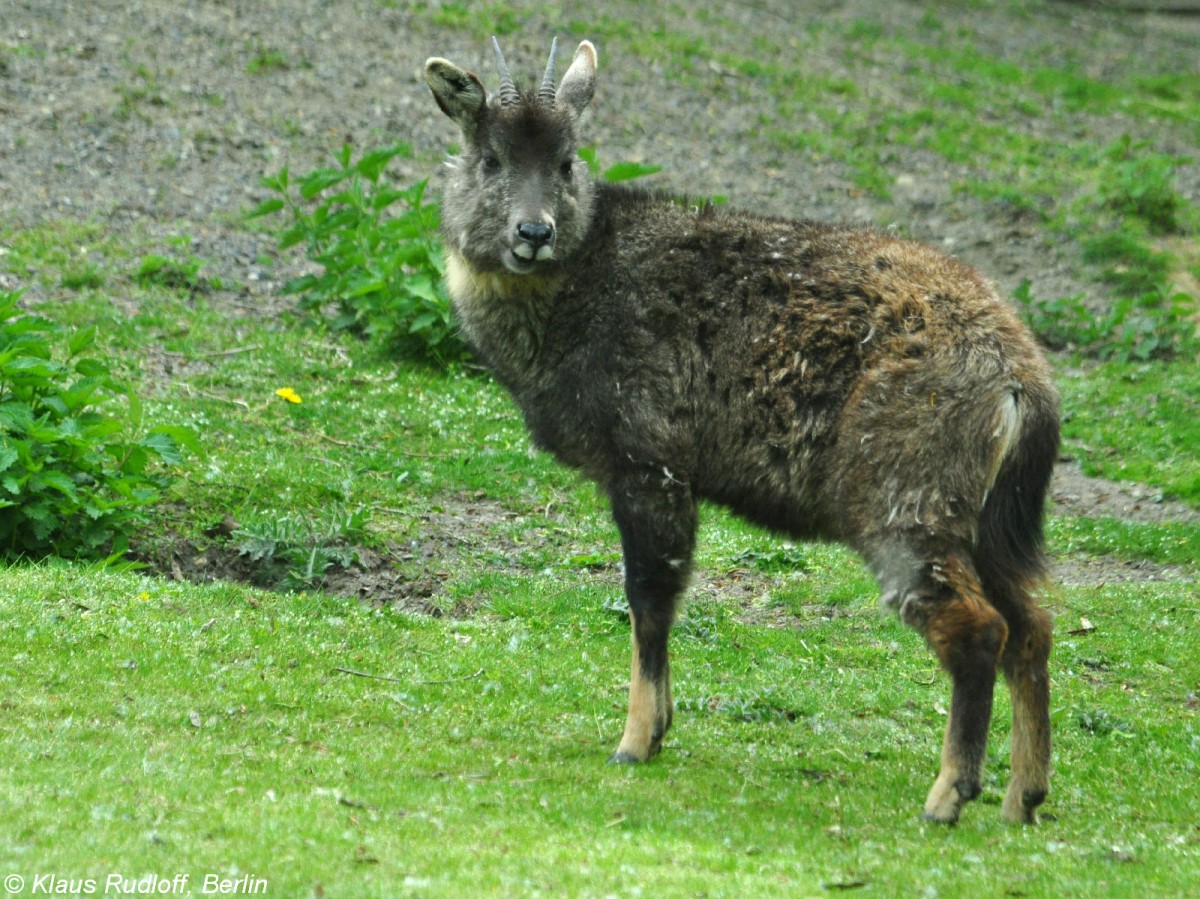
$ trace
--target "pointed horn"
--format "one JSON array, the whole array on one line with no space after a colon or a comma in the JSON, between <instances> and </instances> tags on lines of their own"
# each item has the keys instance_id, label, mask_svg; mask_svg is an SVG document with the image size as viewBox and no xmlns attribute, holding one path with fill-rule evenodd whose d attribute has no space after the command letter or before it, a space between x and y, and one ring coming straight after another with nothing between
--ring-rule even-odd
<instances>
[{"instance_id":1,"label":"pointed horn","mask_svg":"<svg viewBox=\"0 0 1200 899\"><path fill-rule=\"evenodd\" d=\"M548 63L537 95L539 103L546 105L553 105L555 101L556 90L555 77L556 54L557 48L557 38L554 37Z\"/></svg>"},{"instance_id":2,"label":"pointed horn","mask_svg":"<svg viewBox=\"0 0 1200 899\"><path fill-rule=\"evenodd\" d=\"M505 61L497 39L493 36L492 41L497 60L497 65L501 80L499 92L501 108L514 106L519 103L519 95Z\"/></svg>"}]
</instances>

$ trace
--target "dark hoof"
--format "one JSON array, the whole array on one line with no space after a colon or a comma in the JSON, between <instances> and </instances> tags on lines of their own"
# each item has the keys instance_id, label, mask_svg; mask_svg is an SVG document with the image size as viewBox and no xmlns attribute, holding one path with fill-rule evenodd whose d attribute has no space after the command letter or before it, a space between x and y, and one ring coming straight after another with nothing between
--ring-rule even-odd
<instances>
[{"instance_id":1,"label":"dark hoof","mask_svg":"<svg viewBox=\"0 0 1200 899\"><path fill-rule=\"evenodd\" d=\"M1022 792L1022 804L1027 811L1031 812L1039 806L1045 801L1047 794L1045 789L1027 790Z\"/></svg>"},{"instance_id":2,"label":"dark hoof","mask_svg":"<svg viewBox=\"0 0 1200 899\"><path fill-rule=\"evenodd\" d=\"M935 816L928 813L923 813L920 817L921 821L950 827L956 825L958 820L957 816L948 819Z\"/></svg>"},{"instance_id":3,"label":"dark hoof","mask_svg":"<svg viewBox=\"0 0 1200 899\"><path fill-rule=\"evenodd\" d=\"M641 763L642 760L627 752L617 751L612 754L608 760L608 764L613 765L632 765Z\"/></svg>"}]
</instances>

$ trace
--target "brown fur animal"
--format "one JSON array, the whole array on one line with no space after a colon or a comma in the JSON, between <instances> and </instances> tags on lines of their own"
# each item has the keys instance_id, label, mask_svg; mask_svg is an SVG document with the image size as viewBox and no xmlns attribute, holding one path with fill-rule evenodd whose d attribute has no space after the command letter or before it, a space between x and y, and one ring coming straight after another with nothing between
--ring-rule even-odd
<instances>
[{"instance_id":1,"label":"brown fur animal","mask_svg":"<svg viewBox=\"0 0 1200 899\"><path fill-rule=\"evenodd\" d=\"M658 752L673 715L667 637L689 573L701 499L724 504L750 520L796 538L840 540L860 552L879 581L884 602L924 636L954 684L939 773L924 805L927 818L950 823L979 792L997 667L1013 694L1012 779L1002 808L1005 819L1031 823L1047 792L1050 755L1047 661L1051 646L1051 621L1030 595L1044 573L1042 509L1059 441L1058 399L1047 364L1024 325L975 270L921 245L869 230L714 211L624 186L594 182L576 156L579 118L593 96L597 52L584 41L560 84L555 82L554 52L538 89L518 90L498 49L501 89L490 99L478 77L439 57L427 61L424 74L438 105L463 131L463 155L453 160L442 206L449 290L467 338L521 407L537 444L594 478L608 495L621 536L634 641L628 720L613 761L642 762Z\"/></svg>"}]
</instances>

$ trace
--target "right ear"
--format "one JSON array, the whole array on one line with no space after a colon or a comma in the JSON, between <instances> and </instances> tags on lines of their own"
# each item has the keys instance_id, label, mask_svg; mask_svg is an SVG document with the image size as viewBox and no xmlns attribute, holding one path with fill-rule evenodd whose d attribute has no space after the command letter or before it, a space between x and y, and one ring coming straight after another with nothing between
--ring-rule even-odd
<instances>
[{"instance_id":1,"label":"right ear","mask_svg":"<svg viewBox=\"0 0 1200 899\"><path fill-rule=\"evenodd\" d=\"M459 125L466 136L473 136L486 104L486 92L479 78L472 73L462 69L445 59L435 57L427 60L424 71L425 79L442 111Z\"/></svg>"},{"instance_id":2,"label":"right ear","mask_svg":"<svg viewBox=\"0 0 1200 899\"><path fill-rule=\"evenodd\" d=\"M591 102L594 92L597 58L595 47L590 41L584 40L580 44L556 94L556 101L571 110L577 118Z\"/></svg>"}]
</instances>

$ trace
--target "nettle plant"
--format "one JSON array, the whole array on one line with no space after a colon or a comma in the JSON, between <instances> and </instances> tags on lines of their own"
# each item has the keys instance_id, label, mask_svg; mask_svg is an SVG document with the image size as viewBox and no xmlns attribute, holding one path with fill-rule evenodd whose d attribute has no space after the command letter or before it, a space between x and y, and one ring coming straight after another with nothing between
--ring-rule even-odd
<instances>
[{"instance_id":1,"label":"nettle plant","mask_svg":"<svg viewBox=\"0 0 1200 899\"><path fill-rule=\"evenodd\" d=\"M278 238L280 250L303 244L308 259L322 269L290 281L283 290L300 296L300 309L327 316L333 330L354 330L410 355L441 363L460 357L465 351L452 320L449 301L442 284L442 255L436 234L439 223L439 207L425 200L426 180L400 189L384 173L392 159L412 155L406 144L370 150L355 161L351 147L345 146L335 155L336 166L316 169L294 181L286 166L261 184L276 195L251 210L251 218L282 212L289 222Z\"/></svg>"},{"instance_id":2,"label":"nettle plant","mask_svg":"<svg viewBox=\"0 0 1200 899\"><path fill-rule=\"evenodd\" d=\"M163 426L144 429L142 405L128 384L113 374L107 364L86 354L95 342L94 330L71 331L43 317L20 310L21 291L0 291L0 558L42 557L53 554L69 557L119 556L127 547L130 531L143 520L145 508L160 498L173 479L166 467L182 462L182 449L199 450L194 436L187 428Z\"/></svg>"}]
</instances>

